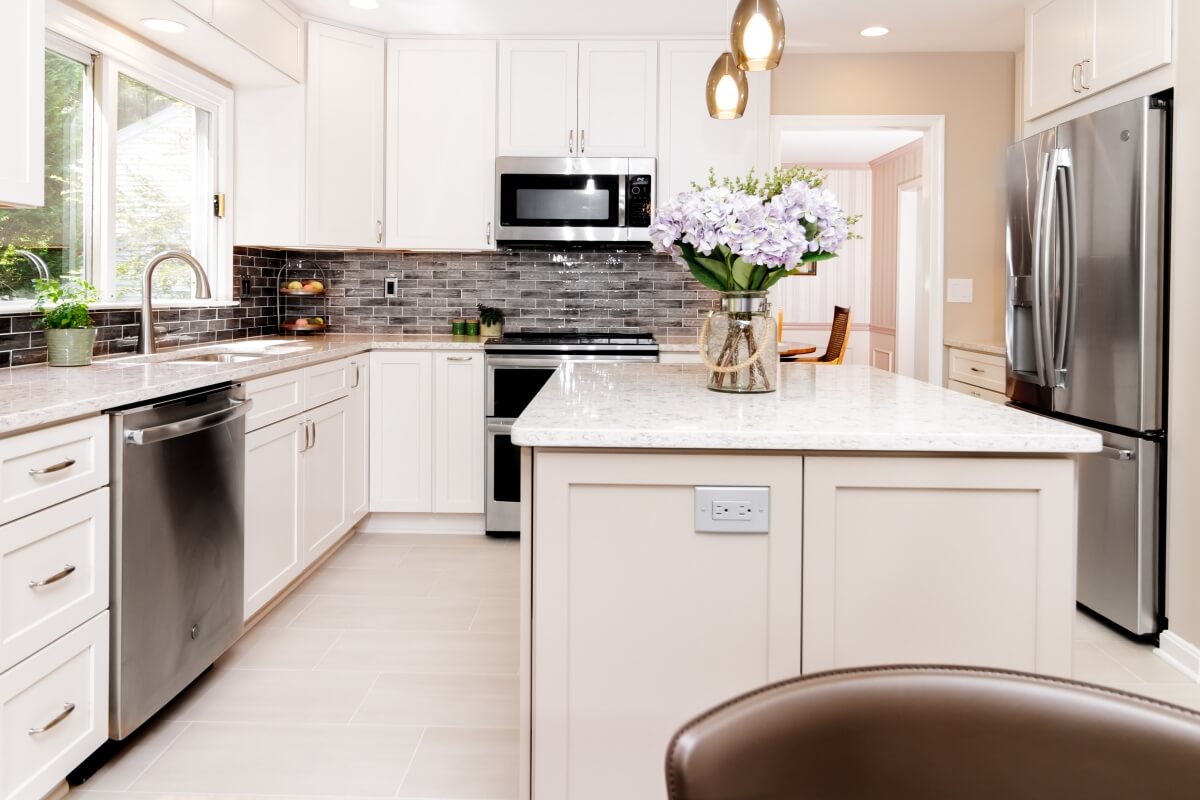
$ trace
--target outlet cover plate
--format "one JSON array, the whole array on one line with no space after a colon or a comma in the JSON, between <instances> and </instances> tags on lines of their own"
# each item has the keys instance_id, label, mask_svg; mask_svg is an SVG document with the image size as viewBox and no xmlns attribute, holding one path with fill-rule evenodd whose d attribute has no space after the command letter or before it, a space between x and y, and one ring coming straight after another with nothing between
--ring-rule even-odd
<instances>
[{"instance_id":1,"label":"outlet cover plate","mask_svg":"<svg viewBox=\"0 0 1200 800\"><path fill-rule=\"evenodd\" d=\"M973 303L973 279L952 278L947 280L946 302L951 303L959 303L968 304Z\"/></svg>"},{"instance_id":2,"label":"outlet cover plate","mask_svg":"<svg viewBox=\"0 0 1200 800\"><path fill-rule=\"evenodd\" d=\"M701 533L731 533L764 534L769 531L769 487L739 487L697 486L695 490L695 531Z\"/></svg>"}]
</instances>

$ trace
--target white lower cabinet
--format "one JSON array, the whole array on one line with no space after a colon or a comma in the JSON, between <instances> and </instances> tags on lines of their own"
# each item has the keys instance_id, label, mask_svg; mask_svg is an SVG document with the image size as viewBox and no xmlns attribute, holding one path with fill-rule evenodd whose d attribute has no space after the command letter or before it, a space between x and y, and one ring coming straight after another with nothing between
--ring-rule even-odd
<instances>
[{"instance_id":1,"label":"white lower cabinet","mask_svg":"<svg viewBox=\"0 0 1200 800\"><path fill-rule=\"evenodd\" d=\"M248 620L301 573L304 567L301 534L303 452L308 430L301 416L284 420L248 434L246 438L245 558L244 563L244 613Z\"/></svg>"},{"instance_id":2,"label":"white lower cabinet","mask_svg":"<svg viewBox=\"0 0 1200 800\"><path fill-rule=\"evenodd\" d=\"M377 352L372 354L370 487L372 512L483 514L484 509L485 413L484 404L486 369L482 352Z\"/></svg>"},{"instance_id":3,"label":"white lower cabinet","mask_svg":"<svg viewBox=\"0 0 1200 800\"><path fill-rule=\"evenodd\" d=\"M342 399L310 411L307 415L311 431L311 438L305 452L302 473L303 527L306 564L313 562L327 551L348 528L346 492L349 401Z\"/></svg>"},{"instance_id":4,"label":"white lower cabinet","mask_svg":"<svg viewBox=\"0 0 1200 800\"><path fill-rule=\"evenodd\" d=\"M370 354L363 354L349 360L351 377L348 413L348 429L346 475L346 490L348 523L351 527L356 524L368 513L369 499L369 451L370 377Z\"/></svg>"},{"instance_id":5,"label":"white lower cabinet","mask_svg":"<svg viewBox=\"0 0 1200 800\"><path fill-rule=\"evenodd\" d=\"M0 675L0 797L4 800L37 800L58 786L64 777L108 738L108 706L109 618L107 610Z\"/></svg>"}]
</instances>

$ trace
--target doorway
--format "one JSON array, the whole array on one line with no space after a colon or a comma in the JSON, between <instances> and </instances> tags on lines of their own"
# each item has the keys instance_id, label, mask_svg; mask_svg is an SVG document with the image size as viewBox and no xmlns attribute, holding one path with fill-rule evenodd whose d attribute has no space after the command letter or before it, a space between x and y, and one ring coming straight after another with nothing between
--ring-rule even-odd
<instances>
[{"instance_id":1,"label":"doorway","mask_svg":"<svg viewBox=\"0 0 1200 800\"><path fill-rule=\"evenodd\" d=\"M839 116L776 116L771 119L770 165L802 165L826 171L827 187L837 195L847 213L863 215L855 230L863 239L850 242L836 260L819 265L817 278L797 277L779 283L773 291L772 302L784 315L784 339L824 345L835 304L852 307L852 325L846 363L866 364L940 385L943 381L943 318L944 118L940 116Z\"/></svg>"}]
</instances>

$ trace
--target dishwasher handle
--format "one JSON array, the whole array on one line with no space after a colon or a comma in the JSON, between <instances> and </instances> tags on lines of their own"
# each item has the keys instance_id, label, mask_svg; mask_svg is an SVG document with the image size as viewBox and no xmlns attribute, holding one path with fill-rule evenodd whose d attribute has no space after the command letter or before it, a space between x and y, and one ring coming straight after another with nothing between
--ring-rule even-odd
<instances>
[{"instance_id":1,"label":"dishwasher handle","mask_svg":"<svg viewBox=\"0 0 1200 800\"><path fill-rule=\"evenodd\" d=\"M125 443L136 445L147 445L190 434L225 424L241 417L248 413L254 403L250 398L245 400L231 400L228 408L191 418L163 425L141 429L132 429L125 432Z\"/></svg>"}]
</instances>

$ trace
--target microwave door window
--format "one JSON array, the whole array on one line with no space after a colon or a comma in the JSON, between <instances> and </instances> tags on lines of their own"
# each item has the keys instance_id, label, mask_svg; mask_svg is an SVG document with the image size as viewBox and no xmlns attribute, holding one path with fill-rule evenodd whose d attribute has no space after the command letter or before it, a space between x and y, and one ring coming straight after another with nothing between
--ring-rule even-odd
<instances>
[{"instance_id":1,"label":"microwave door window","mask_svg":"<svg viewBox=\"0 0 1200 800\"><path fill-rule=\"evenodd\" d=\"M607 221L609 213L610 192L606 189L593 188L589 190L565 189L543 189L527 188L517 190L517 219L523 224L535 223L540 220L563 220L582 221L594 224L602 224Z\"/></svg>"},{"instance_id":2,"label":"microwave door window","mask_svg":"<svg viewBox=\"0 0 1200 800\"><path fill-rule=\"evenodd\" d=\"M620 220L620 175L575 175L503 174L501 178L501 222L503 226L524 227L617 227Z\"/></svg>"}]
</instances>

